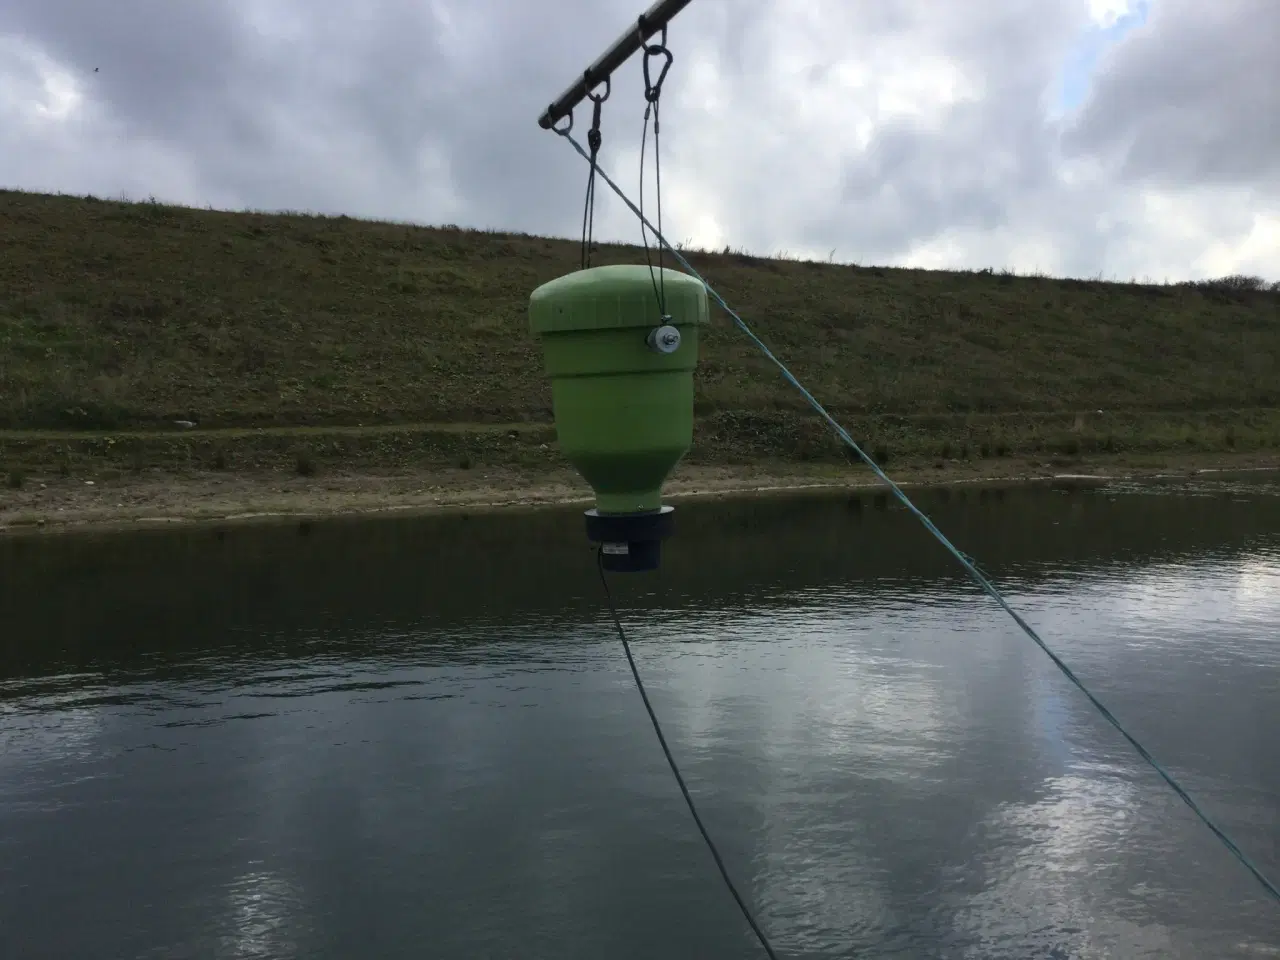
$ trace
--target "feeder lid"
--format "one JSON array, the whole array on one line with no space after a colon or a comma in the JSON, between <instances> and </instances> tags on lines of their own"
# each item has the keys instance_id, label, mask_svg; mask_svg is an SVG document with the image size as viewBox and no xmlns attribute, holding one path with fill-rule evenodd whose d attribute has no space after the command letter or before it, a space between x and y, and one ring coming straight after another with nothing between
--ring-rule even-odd
<instances>
[{"instance_id":1,"label":"feeder lid","mask_svg":"<svg viewBox=\"0 0 1280 960\"><path fill-rule=\"evenodd\" d=\"M647 265L626 264L595 267L568 274L540 286L531 295L529 311L531 332L538 334L594 330L656 327L662 319L655 283L661 288L665 285L666 311L674 325L681 326L709 323L709 306L704 284L694 277L674 269L653 267L652 273Z\"/></svg>"}]
</instances>

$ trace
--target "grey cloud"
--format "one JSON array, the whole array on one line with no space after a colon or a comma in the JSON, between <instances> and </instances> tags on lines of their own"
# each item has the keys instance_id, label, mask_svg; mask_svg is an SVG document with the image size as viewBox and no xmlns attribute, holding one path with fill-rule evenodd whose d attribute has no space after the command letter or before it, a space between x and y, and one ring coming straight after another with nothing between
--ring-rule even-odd
<instances>
[{"instance_id":1,"label":"grey cloud","mask_svg":"<svg viewBox=\"0 0 1280 960\"><path fill-rule=\"evenodd\" d=\"M1156 0L1147 25L1106 57L1081 119L1066 142L1074 152L1100 154L1117 163L1122 177L1202 185L1210 183L1279 186L1280 168L1280 4L1272 0Z\"/></svg>"},{"instance_id":2,"label":"grey cloud","mask_svg":"<svg viewBox=\"0 0 1280 960\"><path fill-rule=\"evenodd\" d=\"M806 230L806 240L815 245L853 248L874 259L891 259L904 253L915 242L954 227L995 228L1009 223L1018 208L1051 189L1054 176L1054 132L1044 116L1044 97L1073 32L1081 26L1078 12L1065 3L1043 3L1034 19L1019 14L1026 9L1016 2L988 2L977 8L940 8L935 4L900 4L893 19L869 15L864 19L895 33L931 30L941 35L940 48L980 83L985 96L976 101L964 100L949 107L940 121L926 124L901 121L882 126L864 152L847 158L838 208Z\"/></svg>"},{"instance_id":3,"label":"grey cloud","mask_svg":"<svg viewBox=\"0 0 1280 960\"><path fill-rule=\"evenodd\" d=\"M898 124L884 129L864 154L848 162L844 179L841 209L816 229L814 238L826 242L849 238L849 213L855 211L861 243L880 258L901 255L915 241L955 227L995 228L1009 223L1017 207L1049 187L1054 174L1048 147L1039 125L1025 113L1026 105L1012 101L1001 104L957 106L941 131Z\"/></svg>"},{"instance_id":4,"label":"grey cloud","mask_svg":"<svg viewBox=\"0 0 1280 960\"><path fill-rule=\"evenodd\" d=\"M519 229L564 229L574 220L569 212L581 190L580 172L535 123L541 109L598 50L577 49L581 66L565 52L585 45L573 40L575 22L623 24L630 16L628 3L563 2L552 18L539 5L474 1L449 8L462 42L450 46L442 16L431 6L385 0L356 14L349 5L315 2L278 5L271 10L300 24L299 35L276 41L245 21L234 4L195 1L180 6L139 0L106 5L80 0L30 0L0 15L0 29L30 39L89 84L89 94L129 138L149 138L190 156L210 190L242 197L246 205L336 210L352 203L376 215L431 219L444 211L396 208L395 198L422 177L421 152L434 149L443 155L450 188L463 198L468 222ZM327 169L325 155L301 151L293 135L306 126L332 141L334 163L361 156L368 170ZM345 188L326 202L326 183L356 178L364 185ZM297 128L276 122L288 116Z\"/></svg>"},{"instance_id":5,"label":"grey cloud","mask_svg":"<svg viewBox=\"0 0 1280 960\"><path fill-rule=\"evenodd\" d=\"M109 105L129 135L166 138L196 135L209 120L217 120L216 110L232 98L236 83L254 66L242 41L244 35L231 7L209 0L194 0L180 5L133 0L110 4L87 3L82 0L34 0L9 5L0 16L0 29L35 41L42 49L89 84L89 97Z\"/></svg>"},{"instance_id":6,"label":"grey cloud","mask_svg":"<svg viewBox=\"0 0 1280 960\"><path fill-rule=\"evenodd\" d=\"M805 6L766 0L693 3L671 29L677 59L664 120L664 176L698 183L729 241L762 252L803 247L891 263L927 242L959 231L971 238L965 257L998 256L1018 236L1052 237L1058 267L1085 274L1185 262L1202 251L1123 214L1140 204L1128 181L1153 180L1181 188L1231 184L1277 207L1280 5L1270 0L1154 0L1150 24L1104 58L1092 95L1070 129L1047 117L1044 103L1086 22L1083 0L994 0L968 5L911 0L837 0ZM31 131L0 118L0 183L74 192L137 190L187 202L273 209L288 208L572 235L578 230L586 168L558 139L535 125L539 111L645 7L645 0L372 0L359 6L330 0L183 0L10 0L0 7L0 34L40 49L78 77L88 99L83 123ZM839 104L816 126L796 118L807 101L831 93L834 57L866 60L886 48L903 51L886 68L906 76L916 50L929 50L957 65L982 91L925 119L898 117L879 121L865 149L840 148L836 128L873 114L871 102ZM634 196L633 164L642 110L638 64L622 70L606 113L605 163ZM718 64L722 107L699 109L690 65L709 58ZM604 233L635 240L640 230L618 204L602 203ZM1083 185L1064 181L1062 161L1092 161L1103 173ZM828 44L824 55L788 47L785 26L807 23L812 31L801 43ZM1205 206L1204 226L1240 234L1239 217L1218 216ZM823 172L812 173L812 157L825 151Z\"/></svg>"}]
</instances>

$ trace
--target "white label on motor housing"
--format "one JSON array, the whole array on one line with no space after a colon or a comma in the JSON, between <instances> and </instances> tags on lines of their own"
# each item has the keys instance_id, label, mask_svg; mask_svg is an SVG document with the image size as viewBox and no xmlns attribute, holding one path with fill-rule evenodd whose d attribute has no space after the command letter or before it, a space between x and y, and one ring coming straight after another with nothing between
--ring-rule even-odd
<instances>
[{"instance_id":1,"label":"white label on motor housing","mask_svg":"<svg viewBox=\"0 0 1280 960\"><path fill-rule=\"evenodd\" d=\"M604 543L602 546L602 552L607 555L622 556L629 555L629 544L625 543Z\"/></svg>"}]
</instances>

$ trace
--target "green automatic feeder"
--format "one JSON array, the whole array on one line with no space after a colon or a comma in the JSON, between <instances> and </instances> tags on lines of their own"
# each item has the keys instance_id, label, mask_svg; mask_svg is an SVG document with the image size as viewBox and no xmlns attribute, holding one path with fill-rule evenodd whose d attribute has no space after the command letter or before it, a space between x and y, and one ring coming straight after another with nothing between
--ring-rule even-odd
<instances>
[{"instance_id":1,"label":"green automatic feeder","mask_svg":"<svg viewBox=\"0 0 1280 960\"><path fill-rule=\"evenodd\" d=\"M581 270L546 283L532 293L530 303L531 331L542 340L547 372L551 378L554 415L560 449L596 493L596 507L586 512L588 539L601 545L602 563L607 570L634 572L658 568L662 542L673 530L673 508L661 503L662 484L693 442L693 373L697 359L699 326L707 322L710 311L704 284L681 272L638 265L612 265ZM667 309L660 309L660 289Z\"/></svg>"}]
</instances>

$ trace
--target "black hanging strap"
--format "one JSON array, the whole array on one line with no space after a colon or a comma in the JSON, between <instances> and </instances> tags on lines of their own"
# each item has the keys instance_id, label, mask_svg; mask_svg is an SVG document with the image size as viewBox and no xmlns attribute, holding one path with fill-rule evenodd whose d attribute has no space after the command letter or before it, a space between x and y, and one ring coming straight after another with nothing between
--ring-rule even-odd
<instances>
[{"instance_id":1,"label":"black hanging strap","mask_svg":"<svg viewBox=\"0 0 1280 960\"><path fill-rule=\"evenodd\" d=\"M657 245L658 270L655 276L643 219L644 199L644 170L645 152L650 116L653 120L655 177L658 235L662 234L661 169L660 160L660 101L663 84L675 58L667 45L667 29L664 24L659 42L643 46L644 55L642 64L645 87L644 95L646 103L641 148L639 204L642 217L642 239L650 272L663 323L669 320L665 296L664 250L660 241ZM655 80L651 64L656 58L663 61ZM638 26L642 39L644 35L645 19L642 15Z\"/></svg>"},{"instance_id":2,"label":"black hanging strap","mask_svg":"<svg viewBox=\"0 0 1280 960\"><path fill-rule=\"evenodd\" d=\"M590 166L584 206L581 254L581 269L590 268L593 242L595 185L598 166L598 157L602 142L601 123L603 103L608 99L611 89L611 79L605 78L603 92L598 94L589 90L587 95L593 106L592 125L587 138L590 155ZM570 113L570 128L572 124L572 117ZM587 82L591 79L588 71Z\"/></svg>"}]
</instances>

